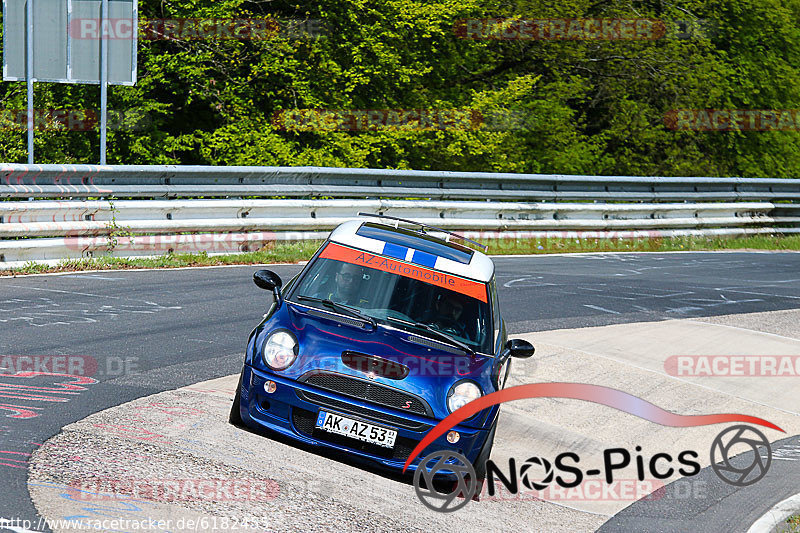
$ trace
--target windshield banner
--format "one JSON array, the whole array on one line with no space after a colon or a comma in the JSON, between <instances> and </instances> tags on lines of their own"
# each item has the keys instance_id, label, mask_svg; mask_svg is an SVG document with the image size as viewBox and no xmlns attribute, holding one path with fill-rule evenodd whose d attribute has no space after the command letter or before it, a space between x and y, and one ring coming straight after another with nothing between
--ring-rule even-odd
<instances>
[{"instance_id":1,"label":"windshield banner","mask_svg":"<svg viewBox=\"0 0 800 533\"><path fill-rule=\"evenodd\" d=\"M487 302L487 296L485 284L455 276L451 274L429 269L416 265L391 259L385 257L331 243L320 254L321 258L331 259L350 263L400 275L406 277L422 281L429 284L441 287L475 298L485 303Z\"/></svg>"}]
</instances>

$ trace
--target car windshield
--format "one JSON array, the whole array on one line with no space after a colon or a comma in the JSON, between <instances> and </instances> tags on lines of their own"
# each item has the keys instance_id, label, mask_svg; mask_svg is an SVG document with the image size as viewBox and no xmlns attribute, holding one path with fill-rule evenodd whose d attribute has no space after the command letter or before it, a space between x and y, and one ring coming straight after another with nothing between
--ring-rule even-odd
<instances>
[{"instance_id":1,"label":"car windshield","mask_svg":"<svg viewBox=\"0 0 800 533\"><path fill-rule=\"evenodd\" d=\"M424 281L425 275L439 280L433 271L389 260L395 265L407 265L406 275L328 258L318 257L293 290L291 300L299 300L305 305L318 305L311 300L304 300L299 297L304 297L327 300L348 306L380 322L415 331L421 335L436 338L435 334L413 324L423 324L464 344L473 350L485 353L492 353L492 334L490 308L486 300L486 285L478 282L468 282L474 289L467 294Z\"/></svg>"}]
</instances>

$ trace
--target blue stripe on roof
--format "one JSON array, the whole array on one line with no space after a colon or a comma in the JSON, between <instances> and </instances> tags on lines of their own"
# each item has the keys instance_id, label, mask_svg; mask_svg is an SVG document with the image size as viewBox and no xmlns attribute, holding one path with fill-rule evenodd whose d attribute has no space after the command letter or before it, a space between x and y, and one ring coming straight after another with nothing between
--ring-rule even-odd
<instances>
[{"instance_id":1,"label":"blue stripe on roof","mask_svg":"<svg viewBox=\"0 0 800 533\"><path fill-rule=\"evenodd\" d=\"M473 254L472 250L466 249L457 249L447 244L425 235L409 234L412 232L406 232L385 228L368 223L364 223L356 232L357 235L378 240L396 245L419 250L464 264L469 264Z\"/></svg>"},{"instance_id":2,"label":"blue stripe on roof","mask_svg":"<svg viewBox=\"0 0 800 533\"><path fill-rule=\"evenodd\" d=\"M383 254L392 257L403 260L405 260L408 250L408 248L403 246L387 242L384 247Z\"/></svg>"},{"instance_id":3,"label":"blue stripe on roof","mask_svg":"<svg viewBox=\"0 0 800 533\"><path fill-rule=\"evenodd\" d=\"M436 256L419 250L415 250L412 257L411 262L413 263L432 268L434 268L438 256Z\"/></svg>"}]
</instances>

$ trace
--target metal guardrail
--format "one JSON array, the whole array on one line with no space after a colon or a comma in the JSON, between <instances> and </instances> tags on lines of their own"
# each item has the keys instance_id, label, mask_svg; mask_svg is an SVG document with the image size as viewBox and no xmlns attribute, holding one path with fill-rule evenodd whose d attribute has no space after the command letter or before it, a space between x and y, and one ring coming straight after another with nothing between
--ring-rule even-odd
<instances>
[{"instance_id":1,"label":"metal guardrail","mask_svg":"<svg viewBox=\"0 0 800 533\"><path fill-rule=\"evenodd\" d=\"M0 165L0 220L0 269L23 261L83 257L108 253L121 256L152 255L174 251L234 252L252 250L279 239L323 238L334 226L361 211L410 218L451 230L461 230L471 238L654 237L681 235L737 235L755 233L800 233L800 180L785 179L608 177L293 167L98 166L90 165Z\"/></svg>"},{"instance_id":2,"label":"metal guardrail","mask_svg":"<svg viewBox=\"0 0 800 533\"><path fill-rule=\"evenodd\" d=\"M800 205L787 209L795 216L772 216L776 204L766 202L658 204L541 203L501 202L370 200L248 200L215 199L211 200L185 200L68 201L0 202L0 238L22 237L97 235L110 234L115 226L136 233L278 231L305 231L330 229L361 211L408 217L448 229L475 230L534 229L547 230L570 229L592 230L611 229L651 229L758 226L800 223Z\"/></svg>"},{"instance_id":3,"label":"metal guardrail","mask_svg":"<svg viewBox=\"0 0 800 533\"><path fill-rule=\"evenodd\" d=\"M0 198L55 197L84 198L89 197L148 198L281 196L285 197L386 198L472 199L545 201L552 200L647 201L771 201L800 199L800 188L794 179L679 177L647 177L555 175L304 167L242 167L166 166L28 165L0 164Z\"/></svg>"}]
</instances>

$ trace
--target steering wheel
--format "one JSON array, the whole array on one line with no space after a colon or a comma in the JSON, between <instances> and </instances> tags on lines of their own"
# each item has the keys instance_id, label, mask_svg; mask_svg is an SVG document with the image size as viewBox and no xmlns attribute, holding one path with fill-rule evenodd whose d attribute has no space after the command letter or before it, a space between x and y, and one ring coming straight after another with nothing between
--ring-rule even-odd
<instances>
[{"instance_id":1,"label":"steering wheel","mask_svg":"<svg viewBox=\"0 0 800 533\"><path fill-rule=\"evenodd\" d=\"M414 300L417 295L417 293L409 288L397 292L396 301L392 302L392 309L401 312L403 312L399 310L405 310Z\"/></svg>"},{"instance_id":2,"label":"steering wheel","mask_svg":"<svg viewBox=\"0 0 800 533\"><path fill-rule=\"evenodd\" d=\"M462 324L457 323L453 323L443 324L438 322L434 322L431 326L435 329L443 333L457 337L466 338L466 333L465 329Z\"/></svg>"}]
</instances>

